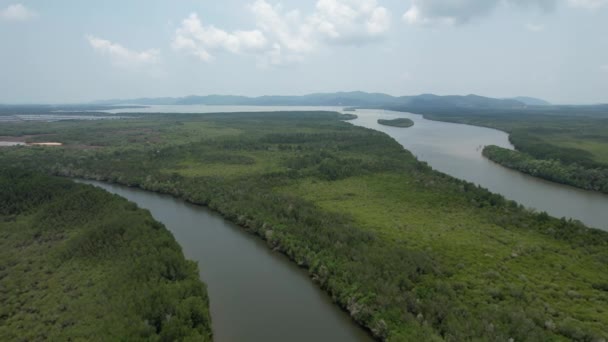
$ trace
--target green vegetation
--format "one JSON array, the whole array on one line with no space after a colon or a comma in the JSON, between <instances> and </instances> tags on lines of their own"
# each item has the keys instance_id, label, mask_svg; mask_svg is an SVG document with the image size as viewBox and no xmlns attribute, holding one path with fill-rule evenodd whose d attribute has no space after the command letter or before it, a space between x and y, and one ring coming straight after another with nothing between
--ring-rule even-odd
<instances>
[{"instance_id":1,"label":"green vegetation","mask_svg":"<svg viewBox=\"0 0 608 342\"><path fill-rule=\"evenodd\" d=\"M396 119L388 120L383 119L379 119L377 122L382 125L398 127L406 128L414 126L414 122L411 120L407 118L400 118Z\"/></svg>"},{"instance_id":2,"label":"green vegetation","mask_svg":"<svg viewBox=\"0 0 608 342\"><path fill-rule=\"evenodd\" d=\"M608 120L586 119L578 119L578 125L566 124L567 127L554 128L546 127L537 127L514 130L510 136L511 142L519 149L539 159L557 159L567 164L578 164L587 168L608 168Z\"/></svg>"},{"instance_id":3,"label":"green vegetation","mask_svg":"<svg viewBox=\"0 0 608 342\"><path fill-rule=\"evenodd\" d=\"M103 111L109 110L130 109L144 108L146 107L131 105L115 105L111 106L103 105L12 105L0 104L0 116L15 115L50 114L58 114L59 111L61 115L109 115Z\"/></svg>"},{"instance_id":4,"label":"green vegetation","mask_svg":"<svg viewBox=\"0 0 608 342\"><path fill-rule=\"evenodd\" d=\"M486 146L483 151L483 155L489 159L504 166L541 178L559 183L573 186L588 190L598 191L608 193L608 169L594 169L586 168L575 163L569 164L565 164L558 160L545 160L537 159L527 154L502 148L497 146Z\"/></svg>"},{"instance_id":5,"label":"green vegetation","mask_svg":"<svg viewBox=\"0 0 608 342\"><path fill-rule=\"evenodd\" d=\"M210 207L266 240L270 247L282 252L310 272L311 277L360 323L370 329L377 338L395 341L471 340L514 341L599 341L608 337L608 234L569 220L552 218L545 213L535 213L476 186L431 170L385 134L344 123L338 113L315 112L307 113L245 113L194 115L142 115L138 121L65 123L0 126L0 135L17 135L35 130L54 133L53 140L68 144L59 148L21 147L0 149L0 162L62 175L104 180L168 194ZM135 132L141 134L129 144L121 143ZM101 148L91 149L74 147L91 145L90 140Z\"/></svg>"},{"instance_id":6,"label":"green vegetation","mask_svg":"<svg viewBox=\"0 0 608 342\"><path fill-rule=\"evenodd\" d=\"M0 178L0 340L101 341L112 340L137 341L212 340L206 288L200 281L196 264L185 260L181 250L171 234L146 211L139 209L132 203L94 187L35 173L15 170L1 170Z\"/></svg>"}]
</instances>

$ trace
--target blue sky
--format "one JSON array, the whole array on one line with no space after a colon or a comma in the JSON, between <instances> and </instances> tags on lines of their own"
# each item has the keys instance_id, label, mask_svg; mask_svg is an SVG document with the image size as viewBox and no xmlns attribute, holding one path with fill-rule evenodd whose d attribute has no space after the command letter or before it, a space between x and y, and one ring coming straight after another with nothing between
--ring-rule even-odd
<instances>
[{"instance_id":1,"label":"blue sky","mask_svg":"<svg viewBox=\"0 0 608 342\"><path fill-rule=\"evenodd\" d=\"M275 94L279 95L358 90L403 95L426 93L449 94L476 94L498 97L525 95L540 97L556 103L587 103L608 102L608 0L314 0L310 1L236 0L211 1L207 0L138 0L128 1L30 0L14 1L0 0L0 103L53 103L80 102L98 99L216 94L255 95Z\"/></svg>"}]
</instances>

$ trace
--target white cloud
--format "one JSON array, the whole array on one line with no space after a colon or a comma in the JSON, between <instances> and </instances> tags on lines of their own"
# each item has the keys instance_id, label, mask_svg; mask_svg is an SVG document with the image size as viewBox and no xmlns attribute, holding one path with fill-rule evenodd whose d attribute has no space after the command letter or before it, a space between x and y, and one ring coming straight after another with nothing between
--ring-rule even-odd
<instances>
[{"instance_id":1,"label":"white cloud","mask_svg":"<svg viewBox=\"0 0 608 342\"><path fill-rule=\"evenodd\" d=\"M390 26L390 15L387 9L378 5L377 0L319 0L316 5L316 12L308 19L308 23L312 28L313 32L330 41L346 44L358 44L370 41L376 40L387 32Z\"/></svg>"},{"instance_id":2,"label":"white cloud","mask_svg":"<svg viewBox=\"0 0 608 342\"><path fill-rule=\"evenodd\" d=\"M608 5L608 0L568 0L568 3L573 7L588 9L595 9Z\"/></svg>"},{"instance_id":3,"label":"white cloud","mask_svg":"<svg viewBox=\"0 0 608 342\"><path fill-rule=\"evenodd\" d=\"M441 24L448 25L463 24L477 17L481 17L490 13L498 7L502 5L507 6L530 7L535 7L544 10L551 10L556 4L556 0L452 0L448 1L442 0L412 0L411 4L403 16L403 19L408 23L414 25Z\"/></svg>"},{"instance_id":4,"label":"white cloud","mask_svg":"<svg viewBox=\"0 0 608 342\"><path fill-rule=\"evenodd\" d=\"M17 4L9 5L7 8L0 10L0 18L9 21L25 21L31 19L37 15L32 11L23 5L19 3Z\"/></svg>"},{"instance_id":5,"label":"white cloud","mask_svg":"<svg viewBox=\"0 0 608 342\"><path fill-rule=\"evenodd\" d=\"M197 14L192 13L189 17L183 20L181 26L177 29L172 46L177 50L185 50L205 61L210 61L212 58L211 52L223 50L234 53L241 53L261 51L267 47L268 42L264 34L260 30L242 31L237 31L230 33L212 26L203 26Z\"/></svg>"},{"instance_id":6,"label":"white cloud","mask_svg":"<svg viewBox=\"0 0 608 342\"><path fill-rule=\"evenodd\" d=\"M273 5L264 0L257 0L248 6L254 18L255 26L252 30L228 32L213 26L204 26L198 16L194 14L183 20L175 35L172 46L177 50L185 50L205 61L210 61L216 53L225 52L256 55L259 59L259 64L264 66L289 64L301 61L306 53L311 53L323 44L363 44L382 39L390 26L390 12L385 8L378 5L377 0L318 0L313 12L308 15L302 15L299 10L285 11L281 5Z\"/></svg>"},{"instance_id":7,"label":"white cloud","mask_svg":"<svg viewBox=\"0 0 608 342\"><path fill-rule=\"evenodd\" d=\"M264 0L258 0L249 6L255 20L255 25L266 34L274 41L273 47L276 51L275 43L287 50L298 53L311 51L314 47L315 43L312 39L313 35L313 27L309 25L305 21L298 10L294 10L289 12L284 12L280 5L273 6Z\"/></svg>"},{"instance_id":8,"label":"white cloud","mask_svg":"<svg viewBox=\"0 0 608 342\"><path fill-rule=\"evenodd\" d=\"M602 71L607 72L608 72L608 64L604 65L603 64L600 68Z\"/></svg>"},{"instance_id":9,"label":"white cloud","mask_svg":"<svg viewBox=\"0 0 608 342\"><path fill-rule=\"evenodd\" d=\"M366 28L369 33L373 35L378 34L382 34L387 31L390 27L390 14L386 8L381 7L373 10L371 16L366 22Z\"/></svg>"},{"instance_id":10,"label":"white cloud","mask_svg":"<svg viewBox=\"0 0 608 342\"><path fill-rule=\"evenodd\" d=\"M93 49L109 57L114 65L118 67L134 69L157 64L160 60L160 54L159 50L153 49L142 51L135 51L113 42L93 36L89 35L86 38Z\"/></svg>"},{"instance_id":11,"label":"white cloud","mask_svg":"<svg viewBox=\"0 0 608 342\"><path fill-rule=\"evenodd\" d=\"M543 25L539 24L534 24L530 23L524 26L528 31L535 32L540 32L544 31L545 27Z\"/></svg>"}]
</instances>

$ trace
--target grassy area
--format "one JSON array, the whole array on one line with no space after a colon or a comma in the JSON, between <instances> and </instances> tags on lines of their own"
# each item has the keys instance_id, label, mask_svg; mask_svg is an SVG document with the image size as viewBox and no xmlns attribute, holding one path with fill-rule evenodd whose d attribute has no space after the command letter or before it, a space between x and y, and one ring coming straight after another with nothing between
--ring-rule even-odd
<instances>
[{"instance_id":1,"label":"grassy area","mask_svg":"<svg viewBox=\"0 0 608 342\"><path fill-rule=\"evenodd\" d=\"M164 172L171 174L176 173L188 177L194 177L213 176L220 175L224 177L234 178L246 175L256 174L261 175L267 173L287 171L282 161L289 157L289 153L281 153L277 151L255 151L245 154L226 154L215 152L212 148L207 151L201 151L191 157L179 163L176 168L165 169Z\"/></svg>"},{"instance_id":2,"label":"grassy area","mask_svg":"<svg viewBox=\"0 0 608 342\"><path fill-rule=\"evenodd\" d=\"M14 138L24 137L25 142L59 141L72 148L90 148L109 147L122 148L143 147L152 145L159 146L189 143L206 138L212 138L230 135L238 135L242 131L235 129L217 127L208 122L193 122L185 126L183 122L167 119L162 126L153 121L145 119L147 114L134 114L144 119L106 120L101 120L88 123L89 132L82 131L82 121L64 121L48 123L41 122L37 123L24 122L5 124L0 128L0 140L10 141Z\"/></svg>"},{"instance_id":3,"label":"grassy area","mask_svg":"<svg viewBox=\"0 0 608 342\"><path fill-rule=\"evenodd\" d=\"M605 132L608 128L608 123L604 122L598 122L596 127L594 123L590 123L590 127L569 127L567 129L552 131L540 131L537 135L541 142L546 144L555 146L561 149L572 150L577 152L584 151L583 155L587 155L598 164L608 166L608 133Z\"/></svg>"},{"instance_id":4,"label":"grassy area","mask_svg":"<svg viewBox=\"0 0 608 342\"><path fill-rule=\"evenodd\" d=\"M388 120L380 119L377 122L382 125L397 127L406 128L414 126L414 122L412 120L405 118L399 118L397 119Z\"/></svg>"},{"instance_id":5,"label":"grassy area","mask_svg":"<svg viewBox=\"0 0 608 342\"><path fill-rule=\"evenodd\" d=\"M0 323L0 341L27 340L81 340L94 341L117 340L142 341L161 341L188 339L210 341L212 336L206 289L200 281L196 264L185 260L180 247L169 232L146 211L139 209L132 203L94 187L28 172L10 170L0 172Z\"/></svg>"},{"instance_id":6,"label":"grassy area","mask_svg":"<svg viewBox=\"0 0 608 342\"><path fill-rule=\"evenodd\" d=\"M487 320L486 324L507 324L497 317L496 306L509 309L512 321L508 323L517 325L531 333L523 340L537 340L557 338L549 333L534 333L534 329L523 322L529 318L545 328L558 328L570 338L578 339L566 332L568 321L590 323L589 328L598 332L604 329L601 317L606 315L605 309L588 303L601 303L607 300L605 293L593 289L595 274L590 265L600 266L599 260L592 256L582 256L565 241L547 240L543 234L526 230L511 230L495 223L493 218L479 215L479 211L468 206L445 205L445 209L437 210L437 196L418 196L417 186L408 183L408 177L401 175L384 175L376 177L357 177L332 183L326 182L305 183L297 186L295 191L328 211L352 214L357 225L366 227L390 243L391 247L426 251L435 258L442 271L451 273L441 286L467 303L464 311L474 320ZM417 295L431 302L442 296L436 293L438 285L436 277L426 277L412 289ZM459 203L459 195L446 193L442 203ZM449 320L454 308L450 308L443 313ZM525 316L524 321L517 322L517 315ZM561 320L557 317L566 312L568 317ZM444 337L453 336L448 328ZM390 284L390 278L382 279ZM430 220L434 212L436 218Z\"/></svg>"},{"instance_id":7,"label":"grassy area","mask_svg":"<svg viewBox=\"0 0 608 342\"><path fill-rule=\"evenodd\" d=\"M170 194L208 206L266 240L271 248L281 251L310 272L311 277L361 324L369 328L377 338L394 341L423 340L520 340L524 341L569 340L591 341L608 338L608 233L586 228L579 223L553 218L544 213L534 213L485 190L431 170L385 134L340 122L344 117L334 113L313 112L309 113L250 113L198 115L151 115L141 119L152 130L179 122L184 129L198 130L199 139L189 142L165 132L157 142L143 139L128 146L108 146L94 150L71 149L69 145L57 149L13 148L0 150L0 161L57 174L105 180ZM95 125L80 122L83 144L88 134L95 136ZM120 140L130 124L125 121L112 140ZM212 134L215 129L228 134Z\"/></svg>"}]
</instances>

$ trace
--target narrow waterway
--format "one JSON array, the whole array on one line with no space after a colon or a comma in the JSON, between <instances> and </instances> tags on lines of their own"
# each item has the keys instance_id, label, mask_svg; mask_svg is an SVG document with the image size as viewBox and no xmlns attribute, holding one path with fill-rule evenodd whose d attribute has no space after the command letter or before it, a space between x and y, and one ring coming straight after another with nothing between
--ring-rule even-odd
<instances>
[{"instance_id":1,"label":"narrow waterway","mask_svg":"<svg viewBox=\"0 0 608 342\"><path fill-rule=\"evenodd\" d=\"M182 247L186 257L199 263L201 279L208 283L214 340L218 342L277 341L372 341L371 337L332 302L330 298L311 281L306 272L282 255L271 251L262 240L246 232L241 228L225 220L220 216L203 207L192 205L172 197L121 186L91 181L83 181L123 197L150 211L154 218L164 224L173 234Z\"/></svg>"}]
</instances>

